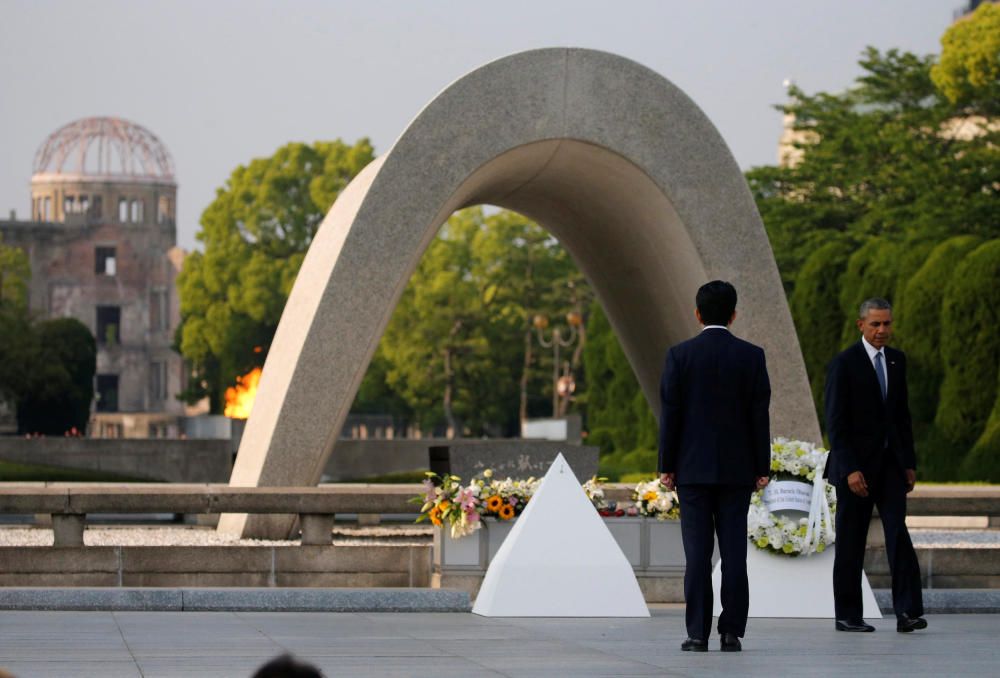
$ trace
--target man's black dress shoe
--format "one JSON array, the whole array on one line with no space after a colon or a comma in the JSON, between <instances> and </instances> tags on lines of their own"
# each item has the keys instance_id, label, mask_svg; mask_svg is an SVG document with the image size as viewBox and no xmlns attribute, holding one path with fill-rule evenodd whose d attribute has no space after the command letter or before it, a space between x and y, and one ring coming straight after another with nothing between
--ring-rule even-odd
<instances>
[{"instance_id":1,"label":"man's black dress shoe","mask_svg":"<svg viewBox=\"0 0 1000 678\"><path fill-rule=\"evenodd\" d=\"M720 650L723 652L737 652L741 651L741 643L739 638L736 634L730 633L721 633Z\"/></svg>"},{"instance_id":2,"label":"man's black dress shoe","mask_svg":"<svg viewBox=\"0 0 1000 678\"><path fill-rule=\"evenodd\" d=\"M926 628L927 624L926 620L921 617L911 617L905 614L901 614L897 620L897 631L901 633L907 633Z\"/></svg>"},{"instance_id":3,"label":"man's black dress shoe","mask_svg":"<svg viewBox=\"0 0 1000 678\"><path fill-rule=\"evenodd\" d=\"M681 644L681 649L684 651L707 652L708 648L707 640L688 638Z\"/></svg>"},{"instance_id":4,"label":"man's black dress shoe","mask_svg":"<svg viewBox=\"0 0 1000 678\"><path fill-rule=\"evenodd\" d=\"M868 624L861 620L836 620L835 625L837 631L852 632L875 632L875 627Z\"/></svg>"}]
</instances>

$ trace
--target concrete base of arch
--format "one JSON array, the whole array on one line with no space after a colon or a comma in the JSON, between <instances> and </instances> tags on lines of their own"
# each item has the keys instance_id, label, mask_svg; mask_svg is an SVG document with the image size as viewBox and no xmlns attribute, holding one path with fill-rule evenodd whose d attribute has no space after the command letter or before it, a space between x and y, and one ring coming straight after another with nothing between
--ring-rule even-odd
<instances>
[{"instance_id":1,"label":"concrete base of arch","mask_svg":"<svg viewBox=\"0 0 1000 678\"><path fill-rule=\"evenodd\" d=\"M488 203L515 210L537 221L560 239L594 287L654 412L658 409L658 381L666 348L698 331L693 312L695 290L708 279L733 281L740 295L735 333L766 348L773 390L772 433L819 442L820 434L800 349L767 237L743 176L718 132L693 101L663 77L622 57L588 50L559 48L524 52L482 66L445 89L418 115L390 151L368 166L344 191L316 234L284 311L262 375L257 401L247 425L230 483L237 486L315 485L386 324L422 253L445 220L458 208ZM235 515L222 517L219 530L247 535L286 536L291 522Z\"/></svg>"}]
</instances>

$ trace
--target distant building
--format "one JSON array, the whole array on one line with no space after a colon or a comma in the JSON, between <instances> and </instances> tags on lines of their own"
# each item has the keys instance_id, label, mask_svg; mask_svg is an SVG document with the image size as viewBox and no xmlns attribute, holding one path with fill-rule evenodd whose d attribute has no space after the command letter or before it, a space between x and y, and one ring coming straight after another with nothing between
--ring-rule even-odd
<instances>
[{"instance_id":1,"label":"distant building","mask_svg":"<svg viewBox=\"0 0 1000 678\"><path fill-rule=\"evenodd\" d=\"M94 412L89 435L105 437L177 436L185 406L174 397L183 389L184 370L181 357L170 348L179 322L179 304L175 283L186 253L176 246L176 211L177 189L172 158L164 145L146 128L118 118L85 118L66 125L49 136L36 153L31 181L32 209L31 221L0 221L3 242L26 251L31 267L29 306L43 317L75 317L92 330L98 346Z\"/></svg>"}]
</instances>

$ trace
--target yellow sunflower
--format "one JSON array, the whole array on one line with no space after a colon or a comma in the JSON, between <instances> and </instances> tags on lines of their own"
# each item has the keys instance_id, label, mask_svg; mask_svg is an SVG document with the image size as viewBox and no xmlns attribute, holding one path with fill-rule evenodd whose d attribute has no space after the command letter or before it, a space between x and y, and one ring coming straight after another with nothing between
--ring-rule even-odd
<instances>
[{"instance_id":1,"label":"yellow sunflower","mask_svg":"<svg viewBox=\"0 0 1000 678\"><path fill-rule=\"evenodd\" d=\"M440 511L438 507L435 507L430 510L429 515L430 520L434 526L442 526L442 521L440 517Z\"/></svg>"},{"instance_id":2,"label":"yellow sunflower","mask_svg":"<svg viewBox=\"0 0 1000 678\"><path fill-rule=\"evenodd\" d=\"M498 512L503 504L502 498L498 495L494 495L487 498L486 505L487 511L495 513Z\"/></svg>"},{"instance_id":3,"label":"yellow sunflower","mask_svg":"<svg viewBox=\"0 0 1000 678\"><path fill-rule=\"evenodd\" d=\"M501 506L498 513L501 520L509 520L514 517L515 512L514 507L509 504L505 504Z\"/></svg>"}]
</instances>

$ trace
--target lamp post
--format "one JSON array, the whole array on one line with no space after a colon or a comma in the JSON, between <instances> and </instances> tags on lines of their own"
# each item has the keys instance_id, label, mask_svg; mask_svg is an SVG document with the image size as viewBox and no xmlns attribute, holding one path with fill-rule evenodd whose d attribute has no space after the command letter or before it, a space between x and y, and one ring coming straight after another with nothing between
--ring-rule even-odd
<instances>
[{"instance_id":1,"label":"lamp post","mask_svg":"<svg viewBox=\"0 0 1000 678\"><path fill-rule=\"evenodd\" d=\"M582 317L579 312L573 311L566 314L566 321L569 327L569 336L563 336L561 327L553 327L550 336L546 339L545 332L549 325L549 320L547 316L539 314L534 316L533 323L540 345L545 348L553 348L553 373L552 377L553 395L553 417L560 416L560 398L564 397L568 400L575 388L572 377L567 364L564 375L560 378L560 349L569 347L576 341L578 334L578 329L583 323Z\"/></svg>"}]
</instances>

